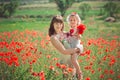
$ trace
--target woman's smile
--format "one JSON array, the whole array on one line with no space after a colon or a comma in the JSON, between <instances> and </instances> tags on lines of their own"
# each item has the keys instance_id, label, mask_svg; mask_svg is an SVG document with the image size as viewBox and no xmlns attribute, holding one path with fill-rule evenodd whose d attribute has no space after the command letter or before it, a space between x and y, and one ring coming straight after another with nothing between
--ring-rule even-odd
<instances>
[{"instance_id":1,"label":"woman's smile","mask_svg":"<svg viewBox=\"0 0 120 80\"><path fill-rule=\"evenodd\" d=\"M54 23L54 28L56 32L57 32L61 31L63 24L61 23Z\"/></svg>"}]
</instances>

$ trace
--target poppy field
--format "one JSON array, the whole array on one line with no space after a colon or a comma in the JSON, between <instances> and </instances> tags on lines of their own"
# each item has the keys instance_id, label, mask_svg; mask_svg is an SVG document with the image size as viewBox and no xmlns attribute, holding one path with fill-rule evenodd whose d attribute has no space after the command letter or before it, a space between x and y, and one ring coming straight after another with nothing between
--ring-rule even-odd
<instances>
[{"instance_id":1,"label":"poppy field","mask_svg":"<svg viewBox=\"0 0 120 80\"><path fill-rule=\"evenodd\" d=\"M55 4L51 3L46 5L48 6L42 7L41 8L42 4L37 7L29 8L29 4L28 6L24 6L13 15L13 17L9 18L0 18L0 80L72 80L72 74L73 69L62 64L60 64L60 61L61 53L57 51L51 43L50 41L50 37L48 35L48 31L50 23L50 21L53 15L59 14L59 13ZM120 80L120 23L119 19L115 22L105 22L101 17L101 16L96 15L100 12L94 10L93 12L92 10L90 16L88 15L85 20L82 20L83 24L87 25L86 26L86 29L81 39L82 43L84 46L84 51L82 55L79 55L78 60L79 63L83 74L83 80ZM65 31L69 31L69 28L67 23L65 19L67 15L68 14L74 11L80 13L78 9L79 3L75 3L72 8L68 9L67 14L66 13L64 18L65 24ZM91 2L90 4L96 8L97 8L98 4L103 6L103 2L99 3L100 2L95 3L90 1ZM40 16L38 15L43 16L43 18L39 17ZM27 7L25 9L21 9L25 7ZM46 17L44 19L44 16L48 16ZM18 17L21 16L22 14L22 17ZM45 14L42 13L44 12ZM28 16L33 16L31 17Z\"/></svg>"},{"instance_id":2,"label":"poppy field","mask_svg":"<svg viewBox=\"0 0 120 80\"><path fill-rule=\"evenodd\" d=\"M60 58L60 54L53 46L50 42L50 39L48 35L48 27L45 27L40 30L36 30L26 29L21 31L20 29L16 30L0 32L0 79L3 80L66 80L71 78L71 76L72 68L70 68L65 65L61 65L59 62ZM107 27L105 24L113 26L111 23L105 23L102 27L97 25L101 24L101 22L100 22L95 22L91 20L92 21L85 21L84 23L86 24L87 28L83 36L82 41L82 42L84 46L84 52L83 54L79 56L78 60L82 71L83 72L84 80L119 80L120 78L120 43L119 28L117 27ZM118 26L118 23L114 23L114 25ZM66 70L63 73L62 70ZM63 75L67 77L63 78ZM47 25L49 26L48 22Z\"/></svg>"}]
</instances>

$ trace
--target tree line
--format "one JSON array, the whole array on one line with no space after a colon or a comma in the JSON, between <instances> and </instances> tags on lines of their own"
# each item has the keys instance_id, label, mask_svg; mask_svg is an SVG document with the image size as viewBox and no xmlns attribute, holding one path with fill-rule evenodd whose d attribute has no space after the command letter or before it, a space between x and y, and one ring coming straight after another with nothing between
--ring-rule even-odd
<instances>
[{"instance_id":1,"label":"tree line","mask_svg":"<svg viewBox=\"0 0 120 80\"><path fill-rule=\"evenodd\" d=\"M2 2L1 4L0 2L0 17L8 17L12 16L15 12L17 8L19 5L18 6L19 2L16 0L3 0L6 1L10 1L10 2L6 4L7 3ZM104 15L105 14L107 16L115 17L115 14L120 12L119 8L120 10L120 8L117 4L110 0L110 1L105 4L101 9L100 7L101 12L100 10L100 15ZM77 0L50 0L53 1L57 4L58 10L61 14L63 16L64 16L68 8L70 8L75 1L79 1ZM89 4L85 3L81 5L80 4L79 8L81 11L81 15L84 20L87 14L88 14L91 9L91 6ZM83 0L78 0L81 1Z\"/></svg>"}]
</instances>

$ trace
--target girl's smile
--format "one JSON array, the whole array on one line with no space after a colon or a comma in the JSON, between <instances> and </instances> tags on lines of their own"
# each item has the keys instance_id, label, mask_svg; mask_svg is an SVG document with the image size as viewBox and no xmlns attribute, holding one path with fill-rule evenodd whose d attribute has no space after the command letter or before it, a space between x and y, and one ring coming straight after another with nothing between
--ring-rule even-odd
<instances>
[{"instance_id":1,"label":"girl's smile","mask_svg":"<svg viewBox=\"0 0 120 80\"><path fill-rule=\"evenodd\" d=\"M70 19L70 25L73 29L74 28L78 25L78 21L76 16L71 16Z\"/></svg>"}]
</instances>

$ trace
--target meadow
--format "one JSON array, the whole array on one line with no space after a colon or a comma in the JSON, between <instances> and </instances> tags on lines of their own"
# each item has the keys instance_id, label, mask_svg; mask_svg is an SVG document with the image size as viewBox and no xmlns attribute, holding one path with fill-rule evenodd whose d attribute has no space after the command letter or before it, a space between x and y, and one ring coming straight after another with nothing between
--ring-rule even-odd
<instances>
[{"instance_id":1,"label":"meadow","mask_svg":"<svg viewBox=\"0 0 120 80\"><path fill-rule=\"evenodd\" d=\"M0 80L68 80L68 78L71 78L71 74L72 68L70 68L65 65L61 65L59 62L60 54L53 46L50 42L50 40L48 34L48 30L50 23L50 21L53 15L60 14L57 10L57 8L55 4L54 3L50 3L45 5L41 4L40 5L36 4L24 5L19 7L19 8L14 15L10 18L0 18ZM119 80L120 78L120 28L120 24L119 17L116 22L106 22L100 17L102 16L98 16L99 12L99 7L103 6L106 2L86 2L92 6L92 9L85 20L82 21L86 26L87 27L84 33L82 38L82 42L84 46L84 54L79 56L78 60L82 70L84 78L84 80ZM81 12L78 7L81 3L74 3L72 7L68 9L68 10L65 15L64 19L65 23L65 30L68 31L69 29L68 25L65 18L68 14L72 12L76 12L80 14ZM67 70L63 74L62 70ZM67 76L65 77L67 78L63 78L63 75ZM29 16L34 16L32 17Z\"/></svg>"}]
</instances>

